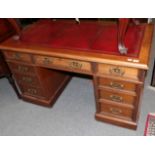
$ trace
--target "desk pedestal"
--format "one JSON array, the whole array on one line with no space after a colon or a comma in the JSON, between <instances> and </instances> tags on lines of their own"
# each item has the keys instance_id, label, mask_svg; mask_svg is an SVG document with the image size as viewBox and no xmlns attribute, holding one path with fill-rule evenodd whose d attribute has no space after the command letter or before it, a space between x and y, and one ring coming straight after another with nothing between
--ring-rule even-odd
<instances>
[{"instance_id":1,"label":"desk pedestal","mask_svg":"<svg viewBox=\"0 0 155 155\"><path fill-rule=\"evenodd\" d=\"M8 63L11 70L13 74L13 76L18 86L20 93L21 91L21 96L23 100L27 101L41 105L46 106L52 106L55 101L60 94L63 90L66 85L69 81L70 80L70 76L65 74L65 73L52 70L38 67L36 67L30 64L30 65L19 62L13 61L9 61Z\"/></svg>"}]
</instances>

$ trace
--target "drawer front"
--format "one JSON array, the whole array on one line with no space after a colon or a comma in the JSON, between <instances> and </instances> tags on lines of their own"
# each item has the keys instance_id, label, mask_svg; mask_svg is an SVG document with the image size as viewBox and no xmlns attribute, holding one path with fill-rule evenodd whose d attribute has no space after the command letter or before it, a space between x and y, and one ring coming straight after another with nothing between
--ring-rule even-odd
<instances>
[{"instance_id":1,"label":"drawer front","mask_svg":"<svg viewBox=\"0 0 155 155\"><path fill-rule=\"evenodd\" d=\"M22 93L29 96L33 96L39 98L45 98L46 97L42 89L40 88L38 88L26 85L19 85L20 90L21 88Z\"/></svg>"},{"instance_id":2,"label":"drawer front","mask_svg":"<svg viewBox=\"0 0 155 155\"><path fill-rule=\"evenodd\" d=\"M15 78L18 84L24 84L28 85L26 84L31 85L39 87L40 84L38 78L34 76L25 75L14 73Z\"/></svg>"},{"instance_id":3,"label":"drawer front","mask_svg":"<svg viewBox=\"0 0 155 155\"><path fill-rule=\"evenodd\" d=\"M16 52L6 51L5 50L4 54L6 58L6 59L18 61L27 62L31 63L32 62L31 57L29 54Z\"/></svg>"},{"instance_id":4,"label":"drawer front","mask_svg":"<svg viewBox=\"0 0 155 155\"><path fill-rule=\"evenodd\" d=\"M35 63L38 64L51 67L53 66L54 67L60 67L58 68L62 67L70 70L77 70L82 71L91 72L91 64L88 62L81 61L69 59L58 58L54 57L36 56L35 56Z\"/></svg>"},{"instance_id":5,"label":"drawer front","mask_svg":"<svg viewBox=\"0 0 155 155\"><path fill-rule=\"evenodd\" d=\"M99 95L100 99L104 99L115 102L119 103L126 104L134 105L136 97L134 96L129 95L121 93L111 91L103 90L99 90Z\"/></svg>"},{"instance_id":6,"label":"drawer front","mask_svg":"<svg viewBox=\"0 0 155 155\"><path fill-rule=\"evenodd\" d=\"M134 93L136 90L136 84L122 81L118 80L111 79L105 78L98 78L98 85L101 86L106 86L107 87L116 89L121 90L133 91Z\"/></svg>"},{"instance_id":7,"label":"drawer front","mask_svg":"<svg viewBox=\"0 0 155 155\"><path fill-rule=\"evenodd\" d=\"M25 74L32 74L32 76L35 72L35 70L33 66L30 66L16 63L10 62L8 62L8 64L11 70L14 72Z\"/></svg>"},{"instance_id":8,"label":"drawer front","mask_svg":"<svg viewBox=\"0 0 155 155\"><path fill-rule=\"evenodd\" d=\"M129 78L137 80L139 80L139 70L134 68L125 67L112 65L104 64L99 64L98 67L98 73L100 74L104 74L112 76L116 76L125 78Z\"/></svg>"},{"instance_id":9,"label":"drawer front","mask_svg":"<svg viewBox=\"0 0 155 155\"><path fill-rule=\"evenodd\" d=\"M125 117L131 119L133 118L133 113L134 113L132 108L128 108L119 106L117 105L104 102L105 103L102 102L100 106L101 106L101 112L104 112L108 114L118 116Z\"/></svg>"}]
</instances>

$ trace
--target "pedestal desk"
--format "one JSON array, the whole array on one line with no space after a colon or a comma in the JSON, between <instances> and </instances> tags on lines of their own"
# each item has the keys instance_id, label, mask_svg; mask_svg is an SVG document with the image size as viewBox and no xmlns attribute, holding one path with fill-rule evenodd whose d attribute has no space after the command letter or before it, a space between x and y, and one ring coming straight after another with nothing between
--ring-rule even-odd
<instances>
[{"instance_id":1,"label":"pedestal desk","mask_svg":"<svg viewBox=\"0 0 155 155\"><path fill-rule=\"evenodd\" d=\"M21 92L22 99L46 106L51 106L69 80L70 76L69 72L91 75L94 83L94 93L96 101L96 111L95 118L98 120L129 128L136 129L140 110L140 102L143 90L145 76L148 69L148 65L153 29L153 25L149 24L142 24L138 25L130 24L126 33L125 42L129 52L125 55L120 54L117 47L117 25L113 23L81 22L79 25L69 21L60 21L42 20L44 21L39 21L25 28L21 33L20 38L18 36L14 36L1 44L0 47L4 54L7 62L12 72Z\"/></svg>"}]
</instances>

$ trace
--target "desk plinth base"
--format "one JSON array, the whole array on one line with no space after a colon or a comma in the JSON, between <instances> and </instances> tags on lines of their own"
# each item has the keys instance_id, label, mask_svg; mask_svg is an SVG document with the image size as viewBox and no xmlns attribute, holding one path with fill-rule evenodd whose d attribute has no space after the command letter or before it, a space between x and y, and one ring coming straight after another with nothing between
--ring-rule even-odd
<instances>
[{"instance_id":1,"label":"desk plinth base","mask_svg":"<svg viewBox=\"0 0 155 155\"><path fill-rule=\"evenodd\" d=\"M108 123L123 127L128 128L135 130L137 129L137 123L136 122L128 121L130 120L125 120L118 118L106 115L104 115L101 113L96 113L95 116L96 120L102 121Z\"/></svg>"}]
</instances>

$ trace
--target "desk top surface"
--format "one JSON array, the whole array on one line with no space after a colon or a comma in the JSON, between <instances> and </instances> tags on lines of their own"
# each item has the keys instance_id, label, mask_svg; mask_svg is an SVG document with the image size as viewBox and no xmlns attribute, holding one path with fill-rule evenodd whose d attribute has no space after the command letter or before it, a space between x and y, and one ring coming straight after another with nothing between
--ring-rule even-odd
<instances>
[{"instance_id":1,"label":"desk top surface","mask_svg":"<svg viewBox=\"0 0 155 155\"><path fill-rule=\"evenodd\" d=\"M153 31L153 25L144 24L140 25L129 25L126 35L125 42L126 47L128 47L128 55L120 55L117 45L117 35L118 29L116 24L111 23L87 22L82 22L78 24L72 21L62 21L42 20L39 21L26 27L22 32L19 40L12 38L2 43L0 46L1 49L13 50L33 53L53 55L73 58L76 56L77 58L86 60L90 61L90 59L96 62L100 61L100 62L106 59L110 59L114 61L116 60L129 62L131 65L131 60L137 60L137 65L146 65L148 62L150 48Z\"/></svg>"},{"instance_id":2,"label":"desk top surface","mask_svg":"<svg viewBox=\"0 0 155 155\"><path fill-rule=\"evenodd\" d=\"M53 48L62 49L81 50L87 52L92 51L90 52L97 53L103 53L115 55L120 55L119 51L118 50L118 39L117 41L118 26L115 24L105 24L97 22L82 22L78 24L73 21L63 21L41 20L29 26L22 32L20 39L22 43L33 45L32 44L44 46ZM127 48L128 46L128 56L138 57L144 33L145 27L144 25L129 25L125 39L125 44Z\"/></svg>"}]
</instances>

